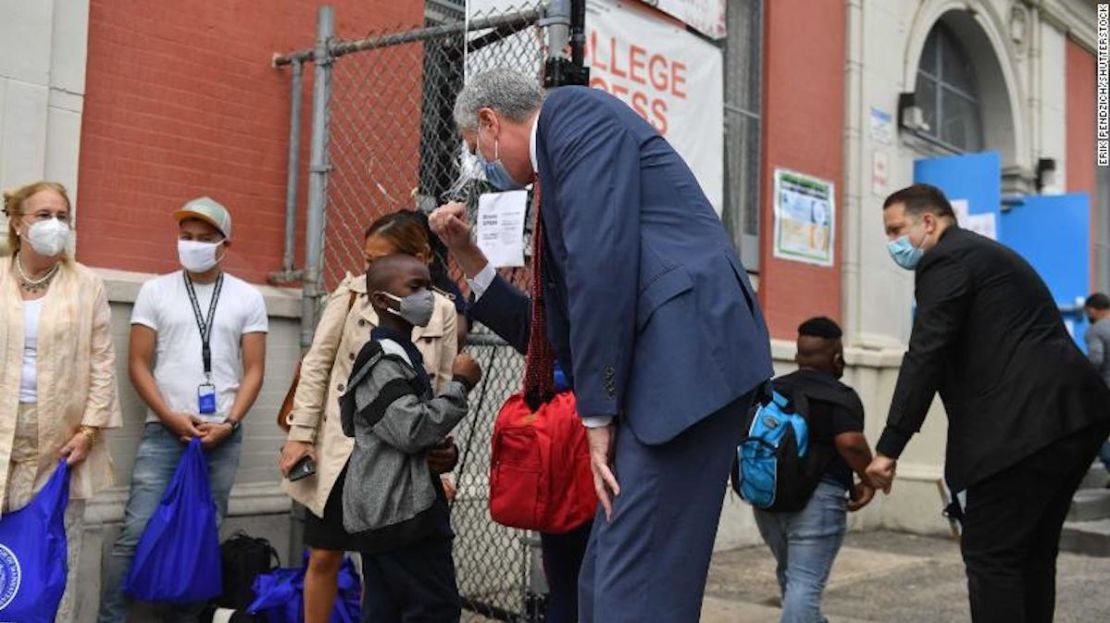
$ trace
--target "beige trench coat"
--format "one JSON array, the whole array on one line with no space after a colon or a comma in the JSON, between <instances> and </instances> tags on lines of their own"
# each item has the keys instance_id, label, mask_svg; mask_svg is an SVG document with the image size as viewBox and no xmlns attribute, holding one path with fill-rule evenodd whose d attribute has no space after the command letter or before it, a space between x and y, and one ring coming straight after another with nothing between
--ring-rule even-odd
<instances>
[{"instance_id":1,"label":"beige trench coat","mask_svg":"<svg viewBox=\"0 0 1110 623\"><path fill-rule=\"evenodd\" d=\"M75 262L67 261L62 264L45 297L39 325L37 369L38 396L37 413L39 462L34 487L35 492L44 486L58 463L57 453L83 425L104 429L121 427L122 423L114 365L114 352L110 329L110 310L103 282L94 272ZM24 335L22 301L17 278L12 273L12 257L2 257L0 261L0 354L3 358L0 373L0 500L5 498L19 404ZM104 436L100 435L92 446L88 458L73 471L71 478L71 499L86 499L113 483L112 466Z\"/></svg>"},{"instance_id":2,"label":"beige trench coat","mask_svg":"<svg viewBox=\"0 0 1110 623\"><path fill-rule=\"evenodd\" d=\"M339 414L338 399L345 389L355 357L369 339L371 329L377 325L378 318L367 298L365 276L348 276L330 296L317 326L312 345L302 361L301 375L288 421L290 425L289 440L315 443L317 474L296 482L283 479L282 486L289 495L318 516L322 516L327 499L353 448L354 441L343 434ZM414 328L413 341L423 356L425 366L437 391L452 378L452 365L458 350L456 309L449 298L437 292L433 317L428 326ZM347 308L352 290L358 295L348 315Z\"/></svg>"}]
</instances>

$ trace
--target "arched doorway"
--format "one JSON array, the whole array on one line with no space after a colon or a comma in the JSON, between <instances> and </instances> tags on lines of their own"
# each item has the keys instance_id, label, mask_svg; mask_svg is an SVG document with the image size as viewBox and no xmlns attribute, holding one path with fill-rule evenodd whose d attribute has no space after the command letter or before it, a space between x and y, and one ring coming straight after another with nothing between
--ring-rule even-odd
<instances>
[{"instance_id":1,"label":"arched doorway","mask_svg":"<svg viewBox=\"0 0 1110 623\"><path fill-rule=\"evenodd\" d=\"M1023 91L1015 67L1016 53L1006 35L1007 24L1004 18L988 9L968 10L965 2L926 2L914 20L907 48L904 82L908 91L914 91L914 103L922 110L928 129L914 129L911 144L923 156L996 151L1001 156L1003 194L1026 194L1031 190L1032 173L1026 164L1027 149Z\"/></svg>"}]
</instances>

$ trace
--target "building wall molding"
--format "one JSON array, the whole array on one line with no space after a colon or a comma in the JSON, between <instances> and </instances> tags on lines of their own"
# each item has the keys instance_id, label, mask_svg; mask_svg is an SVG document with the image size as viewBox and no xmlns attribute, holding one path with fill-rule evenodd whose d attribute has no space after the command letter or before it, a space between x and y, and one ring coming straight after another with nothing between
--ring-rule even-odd
<instances>
[{"instance_id":1,"label":"building wall molding","mask_svg":"<svg viewBox=\"0 0 1110 623\"><path fill-rule=\"evenodd\" d=\"M1096 53L1097 36L1096 12L1092 3L1083 2L1079 0L1025 0L1026 4L1037 9L1040 19L1050 24L1068 36L1087 51L1092 53Z\"/></svg>"},{"instance_id":2,"label":"building wall molding","mask_svg":"<svg viewBox=\"0 0 1110 623\"><path fill-rule=\"evenodd\" d=\"M115 303L134 304L142 284L160 275L155 274L100 268L94 268L94 270L104 281L109 301ZM251 284L263 294L266 304L268 315L273 318L299 319L302 314L302 290L295 288Z\"/></svg>"}]
</instances>

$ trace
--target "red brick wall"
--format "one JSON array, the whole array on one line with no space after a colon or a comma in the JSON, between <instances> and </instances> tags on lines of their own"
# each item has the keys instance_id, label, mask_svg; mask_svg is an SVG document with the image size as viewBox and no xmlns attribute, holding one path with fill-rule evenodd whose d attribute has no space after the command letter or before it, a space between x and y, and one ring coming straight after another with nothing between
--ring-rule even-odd
<instances>
[{"instance_id":1,"label":"red brick wall","mask_svg":"<svg viewBox=\"0 0 1110 623\"><path fill-rule=\"evenodd\" d=\"M1100 231L1097 226L1099 216L1096 203L1095 154L1096 147L1095 138L1096 61L1094 56L1069 38L1066 51L1066 189L1068 193L1085 192L1091 197L1091 214L1092 232ZM1094 245L1098 239L1092 235L1091 268L1092 289L1094 289L1097 273L1095 262L1098 255Z\"/></svg>"},{"instance_id":2,"label":"red brick wall","mask_svg":"<svg viewBox=\"0 0 1110 623\"><path fill-rule=\"evenodd\" d=\"M312 47L318 1L197 0L179 3L126 0L91 0L87 69L79 174L78 259L88 265L152 273L168 272L177 268L172 211L190 197L209 194L233 211L235 246L227 268L252 282L264 282L268 273L280 269L284 234L284 211L290 95L288 70L274 70L269 63L272 53ZM374 29L422 23L423 2L366 2L362 0L334 0L340 37L357 38ZM307 69L305 86L302 166L307 164L312 72ZM308 181L302 177L302 198Z\"/></svg>"},{"instance_id":3,"label":"red brick wall","mask_svg":"<svg viewBox=\"0 0 1110 623\"><path fill-rule=\"evenodd\" d=\"M777 0L765 3L764 112L760 294L772 337L793 339L798 324L811 316L824 315L839 320L841 316L841 227L843 210L845 83L846 3L803 0ZM823 267L773 258L773 177L775 168L785 168L833 182L836 189L836 213L835 266Z\"/></svg>"}]
</instances>

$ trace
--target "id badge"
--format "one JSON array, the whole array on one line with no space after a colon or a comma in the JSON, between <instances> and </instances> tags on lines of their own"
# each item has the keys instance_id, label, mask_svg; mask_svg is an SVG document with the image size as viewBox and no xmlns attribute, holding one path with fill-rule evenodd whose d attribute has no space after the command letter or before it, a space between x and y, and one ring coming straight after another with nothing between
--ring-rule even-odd
<instances>
[{"instance_id":1,"label":"id badge","mask_svg":"<svg viewBox=\"0 0 1110 623\"><path fill-rule=\"evenodd\" d=\"M217 410L217 395L215 386L210 383L206 383L198 386L197 394L198 396L198 413L202 416L211 416L215 414Z\"/></svg>"}]
</instances>

